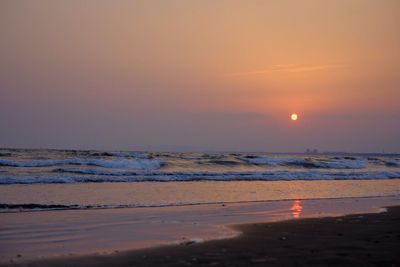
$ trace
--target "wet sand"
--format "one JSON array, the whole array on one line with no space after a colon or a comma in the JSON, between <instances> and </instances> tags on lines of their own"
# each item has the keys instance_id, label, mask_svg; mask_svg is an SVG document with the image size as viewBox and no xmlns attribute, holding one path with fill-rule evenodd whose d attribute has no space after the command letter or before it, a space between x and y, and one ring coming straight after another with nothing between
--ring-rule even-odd
<instances>
[{"instance_id":1,"label":"wet sand","mask_svg":"<svg viewBox=\"0 0 400 267\"><path fill-rule=\"evenodd\" d=\"M240 236L230 239L211 241L200 243L185 242L180 245L138 250L129 252L115 252L111 254L74 257L69 257L23 262L19 264L11 263L2 266L87 266L268 266L400 266L400 206L388 208L388 212L361 215L359 214L340 217L333 217L295 220L267 223L257 223L234 226L237 230L244 232Z\"/></svg>"},{"instance_id":2,"label":"wet sand","mask_svg":"<svg viewBox=\"0 0 400 267\"><path fill-rule=\"evenodd\" d=\"M175 244L190 240L198 242L233 237L239 235L240 231L234 230L229 226L256 223L265 223L283 221L290 219L315 218L341 216L349 214L376 213L380 211L382 207L400 205L400 197L362 198L303 200L275 201L240 203L232 203L205 205L147 208L100 209L0 213L0 264L11 260L19 262L23 261L66 256L90 255L96 253L112 253L116 250L125 251Z\"/></svg>"}]
</instances>

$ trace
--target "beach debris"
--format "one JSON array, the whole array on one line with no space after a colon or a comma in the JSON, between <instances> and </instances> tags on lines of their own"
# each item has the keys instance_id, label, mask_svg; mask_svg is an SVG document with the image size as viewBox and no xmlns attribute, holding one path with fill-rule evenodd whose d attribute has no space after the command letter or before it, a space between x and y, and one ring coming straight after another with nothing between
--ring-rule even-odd
<instances>
[{"instance_id":1,"label":"beach debris","mask_svg":"<svg viewBox=\"0 0 400 267\"><path fill-rule=\"evenodd\" d=\"M182 241L178 244L181 245L191 245L196 243L200 243L204 241L204 240L200 238L196 238L188 239L186 237L182 237Z\"/></svg>"},{"instance_id":2,"label":"beach debris","mask_svg":"<svg viewBox=\"0 0 400 267\"><path fill-rule=\"evenodd\" d=\"M288 238L284 236L283 236L278 239L282 240L286 240Z\"/></svg>"},{"instance_id":3,"label":"beach debris","mask_svg":"<svg viewBox=\"0 0 400 267\"><path fill-rule=\"evenodd\" d=\"M178 244L187 246L190 245L191 245L197 242L194 240L188 239L185 237L183 237L182 240L183 241Z\"/></svg>"},{"instance_id":4,"label":"beach debris","mask_svg":"<svg viewBox=\"0 0 400 267\"><path fill-rule=\"evenodd\" d=\"M196 242L192 240L188 240L188 241L183 242L182 245L187 245L185 246L191 245L196 243Z\"/></svg>"}]
</instances>

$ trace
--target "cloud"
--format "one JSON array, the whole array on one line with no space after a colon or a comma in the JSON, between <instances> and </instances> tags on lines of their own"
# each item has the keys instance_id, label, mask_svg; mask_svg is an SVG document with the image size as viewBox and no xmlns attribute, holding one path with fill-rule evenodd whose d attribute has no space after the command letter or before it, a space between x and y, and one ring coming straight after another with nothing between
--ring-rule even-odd
<instances>
[{"instance_id":1,"label":"cloud","mask_svg":"<svg viewBox=\"0 0 400 267\"><path fill-rule=\"evenodd\" d=\"M306 72L321 71L329 69L333 69L342 68L345 66L341 64L334 64L314 65L310 65L288 64L279 64L277 65L273 65L265 69L246 72L230 73L227 75L236 76L245 76L258 75L270 73L275 72L280 72L295 73Z\"/></svg>"}]
</instances>

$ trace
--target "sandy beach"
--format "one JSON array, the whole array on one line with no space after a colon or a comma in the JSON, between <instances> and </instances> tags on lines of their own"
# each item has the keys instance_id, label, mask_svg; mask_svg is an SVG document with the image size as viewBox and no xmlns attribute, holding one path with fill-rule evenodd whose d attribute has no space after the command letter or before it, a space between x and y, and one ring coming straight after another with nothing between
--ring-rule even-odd
<instances>
[{"instance_id":1,"label":"sandy beach","mask_svg":"<svg viewBox=\"0 0 400 267\"><path fill-rule=\"evenodd\" d=\"M400 206L388 208L387 212L372 214L362 214L312 219L290 220L281 222L248 224L233 226L237 230L243 233L239 236L231 239L211 241L198 244L188 242L178 245L124 252L116 251L112 254L75 257L65 257L32 261L4 263L0 266L157 266L281 266L398 266L400 262L399 246L400 242L400 231L398 226L400 221Z\"/></svg>"},{"instance_id":2,"label":"sandy beach","mask_svg":"<svg viewBox=\"0 0 400 267\"><path fill-rule=\"evenodd\" d=\"M219 265L246 266L250 264L258 264L273 263L277 265L321 265L357 265L369 262L378 263L379 258L386 263L399 261L395 252L399 242L398 224L400 208L392 208L387 213L385 207L399 204L398 197L303 200L220 204L176 207L51 211L12 213L0 214L1 256L0 266L154 266ZM343 217L344 214L354 214ZM370 215L360 214L375 213Z\"/></svg>"}]
</instances>

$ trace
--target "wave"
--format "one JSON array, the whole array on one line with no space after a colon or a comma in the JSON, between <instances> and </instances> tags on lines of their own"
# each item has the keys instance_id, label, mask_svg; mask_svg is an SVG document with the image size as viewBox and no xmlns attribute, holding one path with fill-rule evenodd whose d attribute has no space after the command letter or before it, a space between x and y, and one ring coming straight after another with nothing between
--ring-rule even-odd
<instances>
[{"instance_id":1,"label":"wave","mask_svg":"<svg viewBox=\"0 0 400 267\"><path fill-rule=\"evenodd\" d=\"M202 161L197 161L198 164L209 164L218 165L229 166L233 166L242 164L242 162L237 161L233 160L215 159L210 159L212 160Z\"/></svg>"},{"instance_id":2,"label":"wave","mask_svg":"<svg viewBox=\"0 0 400 267\"><path fill-rule=\"evenodd\" d=\"M400 160L398 159L393 159L391 160L381 160L381 161L383 164L384 165L387 167L400 167Z\"/></svg>"},{"instance_id":3,"label":"wave","mask_svg":"<svg viewBox=\"0 0 400 267\"><path fill-rule=\"evenodd\" d=\"M388 167L400 167L400 159L398 158L388 158L390 159L384 158L369 157L368 160L369 162L374 164L381 165Z\"/></svg>"},{"instance_id":4,"label":"wave","mask_svg":"<svg viewBox=\"0 0 400 267\"><path fill-rule=\"evenodd\" d=\"M385 161L385 165L388 167L400 167L400 161L396 161L392 160L394 161Z\"/></svg>"},{"instance_id":5,"label":"wave","mask_svg":"<svg viewBox=\"0 0 400 267\"><path fill-rule=\"evenodd\" d=\"M198 181L280 181L303 180L347 180L400 179L400 172L392 171L373 171L365 172L361 171L339 172L311 170L307 171L279 171L257 172L225 172L221 173L213 172L161 172L133 173L131 174L122 172L106 173L101 173L93 171L93 175L73 175L74 172L88 172L84 174L90 174L90 170L86 171L82 170L78 171L72 168L71 174L65 175L62 174L54 176L22 176L14 177L0 176L0 184L47 184L70 183L89 183L112 182L175 182ZM63 170L66 172L69 170Z\"/></svg>"},{"instance_id":6,"label":"wave","mask_svg":"<svg viewBox=\"0 0 400 267\"><path fill-rule=\"evenodd\" d=\"M88 159L63 159L61 160L42 160L26 161L4 160L0 160L0 166L17 167L49 167L63 165L82 165L102 167L107 168L130 169L146 170L150 170L159 169L166 164L162 161L158 160L140 159L122 159L110 160Z\"/></svg>"},{"instance_id":7,"label":"wave","mask_svg":"<svg viewBox=\"0 0 400 267\"><path fill-rule=\"evenodd\" d=\"M138 174L136 172L128 171L114 171L95 169L87 169L67 168L59 168L54 170L53 171L53 172L58 173L70 173L77 174L94 175L98 175L117 176L133 176Z\"/></svg>"},{"instance_id":8,"label":"wave","mask_svg":"<svg viewBox=\"0 0 400 267\"><path fill-rule=\"evenodd\" d=\"M340 157L319 159L311 158L282 157L280 158L276 157L262 156L246 156L244 157L239 157L241 160L250 164L261 165L266 165L274 167L279 166L289 166L296 167L313 168L336 169L362 169L366 167L367 161L366 159L359 159L352 157Z\"/></svg>"},{"instance_id":9,"label":"wave","mask_svg":"<svg viewBox=\"0 0 400 267\"><path fill-rule=\"evenodd\" d=\"M345 157L341 158L337 157L333 158L316 158L284 157L280 157L258 156L250 155L248 156L239 156L234 158L224 157L208 158L210 159L204 160L204 159L196 161L199 164L219 165L228 166L245 165L257 165L267 167L288 167L324 169L361 169L365 168L368 161L362 158L358 159L353 157Z\"/></svg>"}]
</instances>

